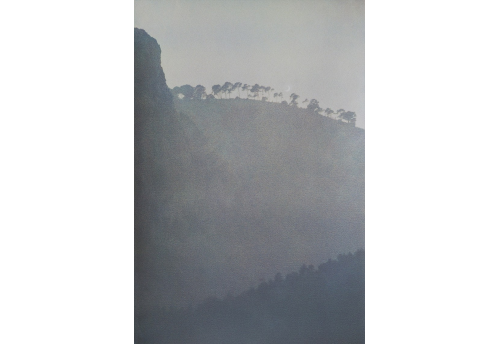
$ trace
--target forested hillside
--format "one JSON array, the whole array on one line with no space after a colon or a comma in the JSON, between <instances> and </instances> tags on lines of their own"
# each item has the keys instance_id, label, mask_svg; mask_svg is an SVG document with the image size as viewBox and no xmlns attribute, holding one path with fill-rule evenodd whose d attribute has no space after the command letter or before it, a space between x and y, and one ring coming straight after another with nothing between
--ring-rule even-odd
<instances>
[{"instance_id":1,"label":"forested hillside","mask_svg":"<svg viewBox=\"0 0 500 344\"><path fill-rule=\"evenodd\" d=\"M303 263L316 264L339 253L352 252L364 245L364 130L341 124L329 118L300 109L281 104L242 99L214 100L175 100L176 108L195 124L198 135L204 139L203 147L212 153L213 163L225 172L225 182L212 190L190 190L189 198L194 199L189 208L191 217L185 216L184 220L205 239L197 243L195 255L204 254L220 264L221 270L213 266L203 267L203 270L226 275L228 282L216 282L209 278L205 281L235 292L263 277L267 278L277 270L290 269ZM198 178L208 178L200 169ZM196 225L192 224L196 217Z\"/></svg>"},{"instance_id":2,"label":"forested hillside","mask_svg":"<svg viewBox=\"0 0 500 344\"><path fill-rule=\"evenodd\" d=\"M303 265L298 272L292 272L285 276L279 273L269 280L236 296L228 295L223 299L212 298L195 307L158 309L155 314L155 322L140 322L144 325L137 330L138 341L143 342L205 344L237 343L260 344L329 344L334 343L357 344L364 343L364 250L359 250L355 254L341 255L335 260L320 264L318 267Z\"/></svg>"}]
</instances>

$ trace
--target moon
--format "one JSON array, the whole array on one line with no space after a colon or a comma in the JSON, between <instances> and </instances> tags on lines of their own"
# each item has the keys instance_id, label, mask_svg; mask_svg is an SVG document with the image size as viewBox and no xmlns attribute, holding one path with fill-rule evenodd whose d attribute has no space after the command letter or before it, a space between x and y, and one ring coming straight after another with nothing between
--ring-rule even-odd
<instances>
[{"instance_id":1,"label":"moon","mask_svg":"<svg viewBox=\"0 0 500 344\"><path fill-rule=\"evenodd\" d=\"M288 89L284 91L286 92L289 92L291 88L289 87L291 86L287 86Z\"/></svg>"}]
</instances>

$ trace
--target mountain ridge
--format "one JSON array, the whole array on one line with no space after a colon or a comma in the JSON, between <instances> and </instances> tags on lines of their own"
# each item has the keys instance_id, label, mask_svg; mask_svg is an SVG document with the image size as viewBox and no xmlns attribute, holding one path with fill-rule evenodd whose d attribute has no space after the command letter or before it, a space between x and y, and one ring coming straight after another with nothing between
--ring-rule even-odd
<instances>
[{"instance_id":1,"label":"mountain ridge","mask_svg":"<svg viewBox=\"0 0 500 344\"><path fill-rule=\"evenodd\" d=\"M199 302L208 296L222 296L229 292L238 293L259 281L274 276L276 271L289 271L301 264L318 264L337 254L353 251L364 246L364 129L340 125L328 118L278 104L248 100L180 100L174 98L166 83L160 60L161 50L156 41L143 30L135 29L135 308L142 311L157 306L179 306Z\"/></svg>"}]
</instances>

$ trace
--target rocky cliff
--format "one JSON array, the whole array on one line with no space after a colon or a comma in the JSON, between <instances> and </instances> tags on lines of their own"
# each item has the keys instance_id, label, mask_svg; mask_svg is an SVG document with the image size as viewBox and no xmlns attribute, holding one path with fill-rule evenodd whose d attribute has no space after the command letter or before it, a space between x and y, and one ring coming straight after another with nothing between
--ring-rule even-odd
<instances>
[{"instance_id":1,"label":"rocky cliff","mask_svg":"<svg viewBox=\"0 0 500 344\"><path fill-rule=\"evenodd\" d=\"M169 229L166 211L171 197L181 186L183 180L181 177L186 167L181 154L185 148L183 133L160 62L161 51L158 43L143 30L135 29L134 35L135 61L134 65L135 107L134 157L135 189L135 293L136 309L166 301L164 292L172 289L172 275L168 273L169 266L172 267L172 258L164 247L159 247L157 239L164 236Z\"/></svg>"}]
</instances>

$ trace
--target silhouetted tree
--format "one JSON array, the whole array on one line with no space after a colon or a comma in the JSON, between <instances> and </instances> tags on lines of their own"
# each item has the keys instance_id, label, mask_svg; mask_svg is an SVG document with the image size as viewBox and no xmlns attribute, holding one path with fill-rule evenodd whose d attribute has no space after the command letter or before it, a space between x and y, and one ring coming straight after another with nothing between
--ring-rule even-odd
<instances>
[{"instance_id":1,"label":"silhouetted tree","mask_svg":"<svg viewBox=\"0 0 500 344\"><path fill-rule=\"evenodd\" d=\"M346 121L348 124L352 124L355 125L356 120L356 116L355 112L349 111L344 111L339 114L339 118Z\"/></svg>"},{"instance_id":2,"label":"silhouetted tree","mask_svg":"<svg viewBox=\"0 0 500 344\"><path fill-rule=\"evenodd\" d=\"M215 96L216 96L220 93L222 88L221 89L221 85L217 84L217 85L212 86L212 91L214 95Z\"/></svg>"},{"instance_id":3,"label":"silhouetted tree","mask_svg":"<svg viewBox=\"0 0 500 344\"><path fill-rule=\"evenodd\" d=\"M259 86L259 90L258 93L259 91L259 96L261 97L263 96L265 91L265 87L263 86Z\"/></svg>"},{"instance_id":4,"label":"silhouetted tree","mask_svg":"<svg viewBox=\"0 0 500 344\"><path fill-rule=\"evenodd\" d=\"M329 108L328 107L325 111L326 116L331 117L330 115L331 115L335 112L331 109Z\"/></svg>"},{"instance_id":5,"label":"silhouetted tree","mask_svg":"<svg viewBox=\"0 0 500 344\"><path fill-rule=\"evenodd\" d=\"M296 100L300 97L297 94L293 93L290 96L291 99L290 104L291 106L295 106L295 108L298 104Z\"/></svg>"},{"instance_id":6,"label":"silhouetted tree","mask_svg":"<svg viewBox=\"0 0 500 344\"><path fill-rule=\"evenodd\" d=\"M179 89L179 93L183 95L185 99L193 99L194 93L194 87L191 86L187 84L182 86Z\"/></svg>"},{"instance_id":7,"label":"silhouetted tree","mask_svg":"<svg viewBox=\"0 0 500 344\"><path fill-rule=\"evenodd\" d=\"M271 87L265 87L264 90L268 96L269 97L270 96L269 93L271 89Z\"/></svg>"},{"instance_id":8,"label":"silhouetted tree","mask_svg":"<svg viewBox=\"0 0 500 344\"><path fill-rule=\"evenodd\" d=\"M205 87L201 85L197 85L194 89L193 94L193 98L196 99L201 99L206 96L206 89Z\"/></svg>"},{"instance_id":9,"label":"silhouetted tree","mask_svg":"<svg viewBox=\"0 0 500 344\"><path fill-rule=\"evenodd\" d=\"M181 94L181 92L180 87L177 86L175 87L171 90L172 95L179 98L179 97Z\"/></svg>"},{"instance_id":10,"label":"silhouetted tree","mask_svg":"<svg viewBox=\"0 0 500 344\"><path fill-rule=\"evenodd\" d=\"M248 99L248 91L250 88L251 87L247 84L244 84L242 88L243 91L246 91L246 95Z\"/></svg>"},{"instance_id":11,"label":"silhouetted tree","mask_svg":"<svg viewBox=\"0 0 500 344\"><path fill-rule=\"evenodd\" d=\"M257 84L255 84L250 90L250 92L254 94L254 98L256 98L259 94L260 96L260 91L261 87Z\"/></svg>"},{"instance_id":12,"label":"silhouetted tree","mask_svg":"<svg viewBox=\"0 0 500 344\"><path fill-rule=\"evenodd\" d=\"M319 104L319 102L315 99L311 99L310 103L307 106L307 110L311 112L318 113L319 109L320 109Z\"/></svg>"},{"instance_id":13,"label":"silhouetted tree","mask_svg":"<svg viewBox=\"0 0 500 344\"><path fill-rule=\"evenodd\" d=\"M234 88L238 90L238 96L240 96L240 89L242 85L242 83L240 82L236 82L233 86Z\"/></svg>"},{"instance_id":14,"label":"silhouetted tree","mask_svg":"<svg viewBox=\"0 0 500 344\"><path fill-rule=\"evenodd\" d=\"M233 84L229 82L225 82L221 89L221 91L227 95L228 91L229 92L229 96L230 96L230 92L232 92L232 90Z\"/></svg>"}]
</instances>

